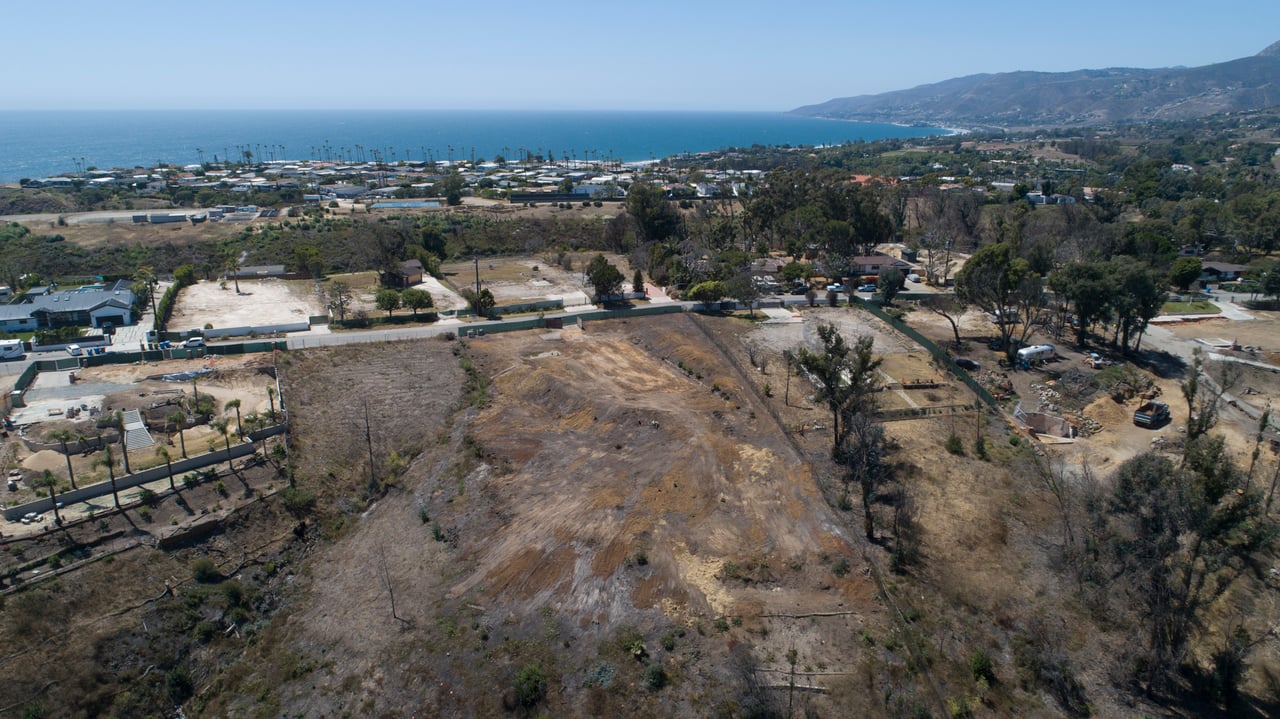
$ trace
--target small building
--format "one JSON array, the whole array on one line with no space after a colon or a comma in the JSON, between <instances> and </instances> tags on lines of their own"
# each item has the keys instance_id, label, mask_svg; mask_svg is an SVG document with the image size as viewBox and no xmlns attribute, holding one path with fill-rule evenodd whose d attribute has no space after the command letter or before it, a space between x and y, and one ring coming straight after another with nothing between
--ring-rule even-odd
<instances>
[{"instance_id":1,"label":"small building","mask_svg":"<svg viewBox=\"0 0 1280 719\"><path fill-rule=\"evenodd\" d=\"M1248 266L1221 262L1203 262L1200 282L1218 282L1235 280L1249 270Z\"/></svg>"},{"instance_id":2,"label":"small building","mask_svg":"<svg viewBox=\"0 0 1280 719\"><path fill-rule=\"evenodd\" d=\"M421 283L425 275L425 269L419 260L415 258L401 262L399 272L393 273L389 272L385 273L382 279L384 285L388 287L398 287L407 288Z\"/></svg>"},{"instance_id":3,"label":"small building","mask_svg":"<svg viewBox=\"0 0 1280 719\"><path fill-rule=\"evenodd\" d=\"M852 273L858 275L879 275L883 270L894 268L905 271L911 267L909 263L884 254L864 256L857 256L850 258L851 268Z\"/></svg>"}]
</instances>

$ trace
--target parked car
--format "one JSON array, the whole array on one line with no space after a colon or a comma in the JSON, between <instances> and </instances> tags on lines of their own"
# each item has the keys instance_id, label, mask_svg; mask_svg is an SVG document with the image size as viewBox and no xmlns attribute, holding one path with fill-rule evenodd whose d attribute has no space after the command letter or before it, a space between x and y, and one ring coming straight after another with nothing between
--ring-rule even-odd
<instances>
[{"instance_id":1,"label":"parked car","mask_svg":"<svg viewBox=\"0 0 1280 719\"><path fill-rule=\"evenodd\" d=\"M913 273L907 275L906 278L909 281L913 283L920 283L921 279L920 275Z\"/></svg>"},{"instance_id":2,"label":"parked car","mask_svg":"<svg viewBox=\"0 0 1280 719\"><path fill-rule=\"evenodd\" d=\"M790 295L806 295L810 288L807 286L802 285L794 287L790 291Z\"/></svg>"},{"instance_id":3,"label":"parked car","mask_svg":"<svg viewBox=\"0 0 1280 719\"><path fill-rule=\"evenodd\" d=\"M844 288L843 284L837 283L829 284L824 288L828 291L837 292L843 292L845 288Z\"/></svg>"},{"instance_id":4,"label":"parked car","mask_svg":"<svg viewBox=\"0 0 1280 719\"><path fill-rule=\"evenodd\" d=\"M71 356L80 356L83 354L83 350L80 345L76 344L71 344L66 347L66 352Z\"/></svg>"},{"instance_id":5,"label":"parked car","mask_svg":"<svg viewBox=\"0 0 1280 719\"><path fill-rule=\"evenodd\" d=\"M189 348L201 347L205 346L205 339L202 337L192 337L182 341L182 347Z\"/></svg>"},{"instance_id":6,"label":"parked car","mask_svg":"<svg viewBox=\"0 0 1280 719\"><path fill-rule=\"evenodd\" d=\"M866 285L859 286L856 291L864 293L873 293L877 291L877 286L873 284L864 284Z\"/></svg>"},{"instance_id":7,"label":"parked car","mask_svg":"<svg viewBox=\"0 0 1280 719\"><path fill-rule=\"evenodd\" d=\"M980 367L979 363L971 359L962 357L954 359L954 363L959 367L968 371L978 371Z\"/></svg>"}]
</instances>

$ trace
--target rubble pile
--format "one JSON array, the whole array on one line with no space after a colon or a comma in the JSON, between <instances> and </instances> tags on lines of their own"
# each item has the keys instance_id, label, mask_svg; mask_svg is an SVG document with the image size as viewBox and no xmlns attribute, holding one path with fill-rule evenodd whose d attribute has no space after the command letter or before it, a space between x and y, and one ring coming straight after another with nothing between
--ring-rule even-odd
<instances>
[{"instance_id":1,"label":"rubble pile","mask_svg":"<svg viewBox=\"0 0 1280 719\"><path fill-rule=\"evenodd\" d=\"M1031 383L1030 388L1039 398L1039 403L1036 410L1045 413L1056 413L1060 412L1061 393L1051 387L1037 383Z\"/></svg>"},{"instance_id":2,"label":"rubble pile","mask_svg":"<svg viewBox=\"0 0 1280 719\"><path fill-rule=\"evenodd\" d=\"M1071 421L1078 427L1081 436L1090 436L1098 433L1102 431L1103 427L1100 423L1084 414L1083 411L1076 411L1071 417Z\"/></svg>"}]
</instances>

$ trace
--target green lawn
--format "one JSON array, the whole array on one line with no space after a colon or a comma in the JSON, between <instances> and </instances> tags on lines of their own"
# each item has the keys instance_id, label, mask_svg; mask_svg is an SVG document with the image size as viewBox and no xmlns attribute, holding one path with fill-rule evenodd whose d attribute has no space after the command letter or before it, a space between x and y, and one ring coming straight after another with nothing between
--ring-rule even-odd
<instances>
[{"instance_id":1,"label":"green lawn","mask_svg":"<svg viewBox=\"0 0 1280 719\"><path fill-rule=\"evenodd\" d=\"M1162 307L1161 314L1168 315L1209 314L1217 314L1221 311L1219 307L1208 301L1194 301L1190 302L1165 302Z\"/></svg>"}]
</instances>

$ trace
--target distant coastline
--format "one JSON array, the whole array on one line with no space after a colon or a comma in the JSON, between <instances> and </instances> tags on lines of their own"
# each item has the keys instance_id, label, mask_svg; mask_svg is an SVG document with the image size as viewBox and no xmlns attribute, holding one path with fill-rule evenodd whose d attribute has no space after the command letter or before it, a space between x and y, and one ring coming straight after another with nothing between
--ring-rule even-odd
<instances>
[{"instance_id":1,"label":"distant coastline","mask_svg":"<svg viewBox=\"0 0 1280 719\"><path fill-rule=\"evenodd\" d=\"M403 111L6 111L0 112L0 183L73 172L77 167L125 168L163 163L178 165L242 158L303 160L379 154L387 161L508 157L512 160L526 153L563 158L632 162L733 147L835 145L851 141L952 134L950 129L808 118L779 112Z\"/></svg>"}]
</instances>

